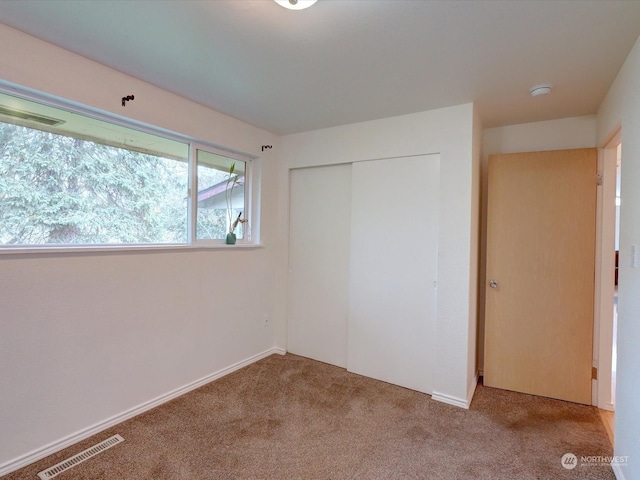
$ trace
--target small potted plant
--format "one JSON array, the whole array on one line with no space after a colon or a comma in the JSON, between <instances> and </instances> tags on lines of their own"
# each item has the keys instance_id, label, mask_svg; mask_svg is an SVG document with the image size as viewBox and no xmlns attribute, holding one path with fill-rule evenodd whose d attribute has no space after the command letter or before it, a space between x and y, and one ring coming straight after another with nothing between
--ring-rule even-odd
<instances>
[{"instance_id":1,"label":"small potted plant","mask_svg":"<svg viewBox=\"0 0 640 480\"><path fill-rule=\"evenodd\" d=\"M235 230L239 223L243 224L247 222L247 219L242 219L242 213L241 211L233 221L233 199L232 201L233 189L240 184L239 179L239 175L235 173L235 162L229 167L228 177L226 185L225 195L227 210L227 215L229 223L229 231L226 236L226 244L233 245L236 243L236 237Z\"/></svg>"}]
</instances>

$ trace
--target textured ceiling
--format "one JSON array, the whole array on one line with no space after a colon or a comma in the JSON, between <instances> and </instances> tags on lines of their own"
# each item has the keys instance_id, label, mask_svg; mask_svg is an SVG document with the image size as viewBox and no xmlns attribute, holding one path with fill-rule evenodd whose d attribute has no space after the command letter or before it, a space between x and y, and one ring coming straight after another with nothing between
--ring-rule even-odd
<instances>
[{"instance_id":1,"label":"textured ceiling","mask_svg":"<svg viewBox=\"0 0 640 480\"><path fill-rule=\"evenodd\" d=\"M215 0L205 1L41 0L19 1L0 0L0 22L277 134L287 134L471 102L476 102L485 127L497 126L595 113L607 90L640 33L640 1L524 1L346 0L320 0L306 11L288 11L270 0ZM546 81L555 87L549 96L530 98L527 88Z\"/></svg>"}]
</instances>

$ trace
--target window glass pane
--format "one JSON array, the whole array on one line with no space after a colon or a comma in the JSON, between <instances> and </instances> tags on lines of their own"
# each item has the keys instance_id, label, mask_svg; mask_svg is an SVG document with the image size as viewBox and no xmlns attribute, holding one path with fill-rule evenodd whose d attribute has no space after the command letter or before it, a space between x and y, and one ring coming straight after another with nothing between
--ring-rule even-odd
<instances>
[{"instance_id":1,"label":"window glass pane","mask_svg":"<svg viewBox=\"0 0 640 480\"><path fill-rule=\"evenodd\" d=\"M183 143L10 96L0 94L0 245L166 243L187 242L187 207L188 145Z\"/></svg>"},{"instance_id":2,"label":"window glass pane","mask_svg":"<svg viewBox=\"0 0 640 480\"><path fill-rule=\"evenodd\" d=\"M196 239L224 239L239 216L241 221L245 219L245 178L246 162L229 158L202 150L197 150L197 212ZM238 239L245 238L245 224L239 221L233 231ZM233 165L233 173L229 173Z\"/></svg>"}]
</instances>

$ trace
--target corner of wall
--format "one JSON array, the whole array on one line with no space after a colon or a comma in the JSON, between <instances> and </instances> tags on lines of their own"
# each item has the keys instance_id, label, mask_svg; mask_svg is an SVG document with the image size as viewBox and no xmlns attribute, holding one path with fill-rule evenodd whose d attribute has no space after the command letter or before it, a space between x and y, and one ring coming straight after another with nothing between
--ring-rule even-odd
<instances>
[{"instance_id":1,"label":"corner of wall","mask_svg":"<svg viewBox=\"0 0 640 480\"><path fill-rule=\"evenodd\" d=\"M483 133L482 122L478 110L474 104L473 112L471 174L471 226L469 284L469 307L467 375L470 383L467 394L472 396L477 383L478 347L478 339L480 312L480 287L482 280L480 268L481 246L481 226L482 206L481 169Z\"/></svg>"}]
</instances>

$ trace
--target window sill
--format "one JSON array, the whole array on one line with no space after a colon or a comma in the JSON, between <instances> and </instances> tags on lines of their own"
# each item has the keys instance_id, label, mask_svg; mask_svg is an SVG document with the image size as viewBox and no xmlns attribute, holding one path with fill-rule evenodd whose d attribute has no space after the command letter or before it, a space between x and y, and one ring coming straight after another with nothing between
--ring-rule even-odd
<instances>
[{"instance_id":1,"label":"window sill","mask_svg":"<svg viewBox=\"0 0 640 480\"><path fill-rule=\"evenodd\" d=\"M221 243L213 244L146 244L142 245L138 244L126 245L93 245L55 246L51 245L35 246L6 246L0 247L0 255L28 255L35 254L102 253L116 252L129 253L135 252L148 253L167 251L212 250L218 250L257 249L264 248L264 244L244 243L238 243L234 245L229 245Z\"/></svg>"}]
</instances>

